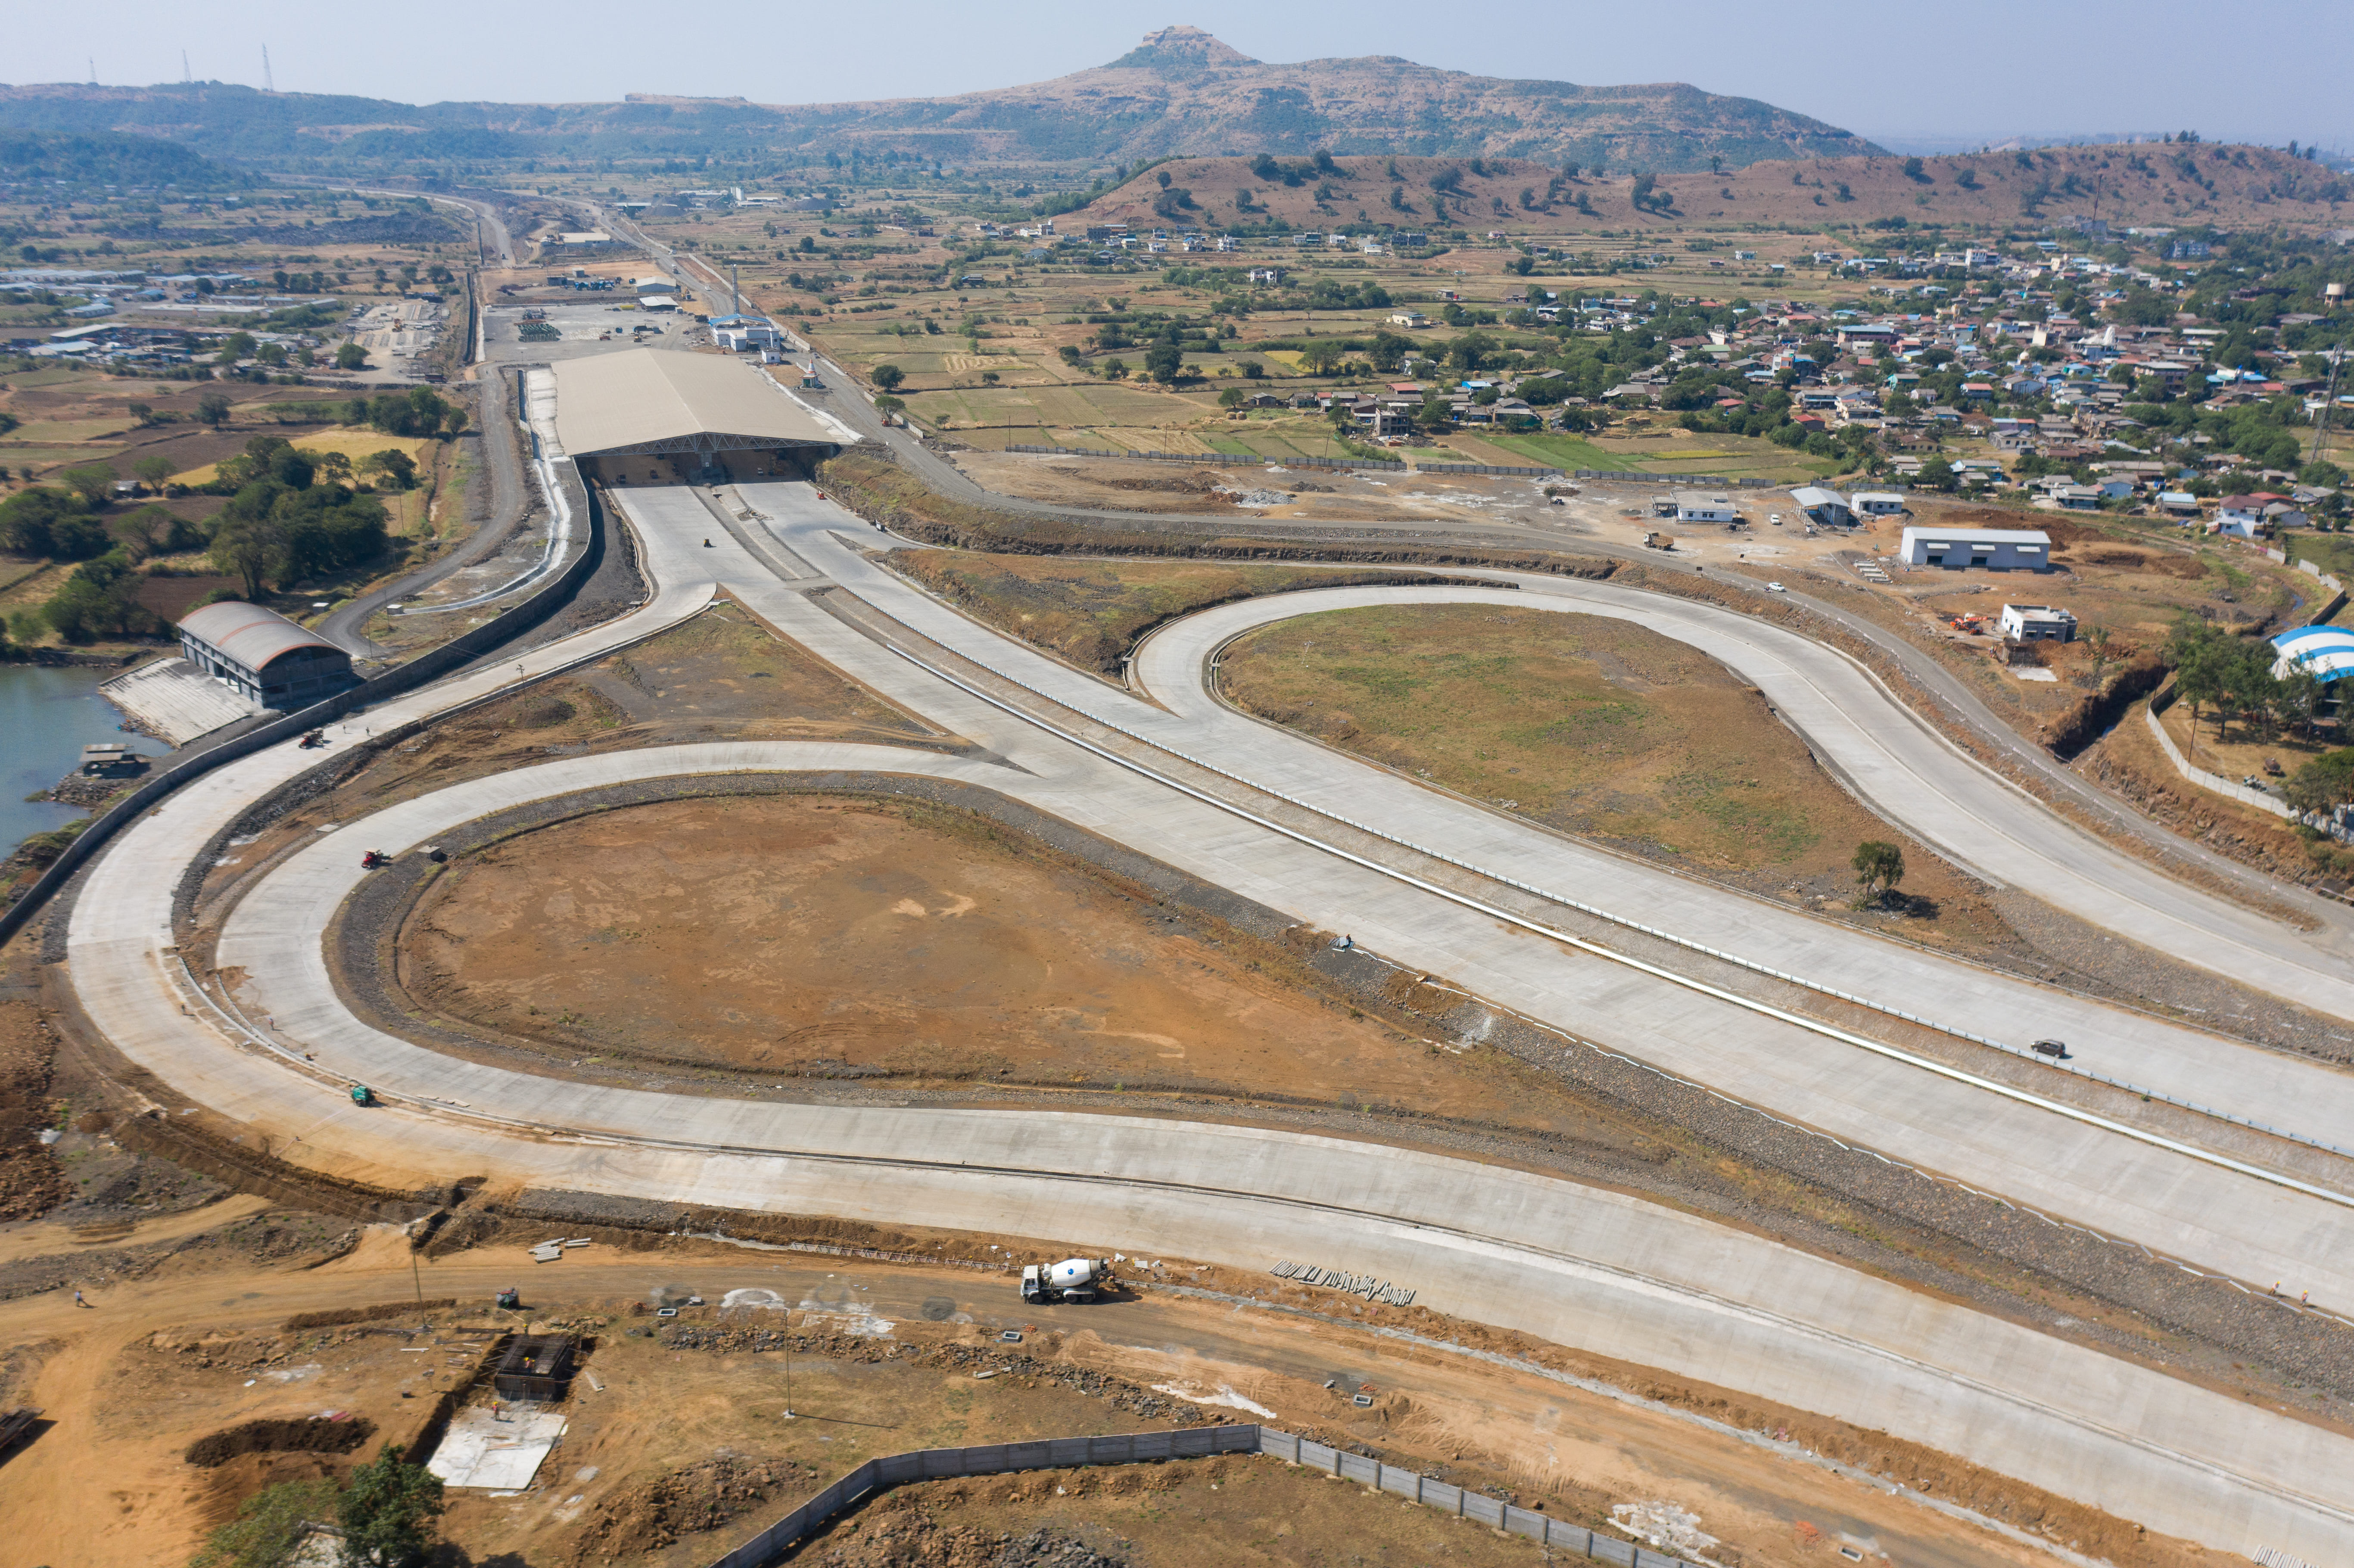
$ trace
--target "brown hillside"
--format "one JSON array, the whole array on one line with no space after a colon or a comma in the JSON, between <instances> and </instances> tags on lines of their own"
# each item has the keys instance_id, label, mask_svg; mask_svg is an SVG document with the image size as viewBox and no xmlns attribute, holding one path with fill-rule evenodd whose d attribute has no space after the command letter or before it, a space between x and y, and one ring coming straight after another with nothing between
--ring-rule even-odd
<instances>
[{"instance_id":1,"label":"brown hillside","mask_svg":"<svg viewBox=\"0 0 2354 1568\"><path fill-rule=\"evenodd\" d=\"M1146 228L1225 227L1278 217L1303 230L1368 221L1412 228L1548 233L1750 223L1841 228L1892 217L1951 226L2066 225L2073 217L2098 217L2116 226L2178 225L2341 227L2354 220L2354 188L2343 175L2271 149L2221 144L2138 143L1922 158L1917 179L1906 173L1907 159L1882 156L1764 163L1714 176L1704 172L1659 175L1658 189L1674 199L1664 212L1638 211L1631 202L1631 176L1559 178L1559 167L1526 161L1426 158L1344 157L1335 160L1345 178L1320 175L1301 158L1278 161L1301 179L1297 186L1255 174L1246 158L1186 159L1158 165L1058 222L1066 230L1079 223L1119 221ZM1431 182L1452 175L1458 185L1443 194ZM1250 211L1236 204L1242 190L1252 193ZM1172 194L1182 191L1195 204L1188 210Z\"/></svg>"}]
</instances>

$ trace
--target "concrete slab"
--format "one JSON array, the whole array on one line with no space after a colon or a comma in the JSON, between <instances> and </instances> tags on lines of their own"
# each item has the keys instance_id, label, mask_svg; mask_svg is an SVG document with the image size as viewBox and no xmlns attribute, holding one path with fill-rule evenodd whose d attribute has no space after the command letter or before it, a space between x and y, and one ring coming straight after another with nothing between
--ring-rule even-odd
<instances>
[{"instance_id":1,"label":"concrete slab","mask_svg":"<svg viewBox=\"0 0 2354 1568\"><path fill-rule=\"evenodd\" d=\"M471 1406L454 1415L426 1468L450 1487L474 1489L517 1491L529 1488L536 1470L567 1428L564 1414L530 1405L507 1405L495 1414L491 1407Z\"/></svg>"},{"instance_id":2,"label":"concrete slab","mask_svg":"<svg viewBox=\"0 0 2354 1568\"><path fill-rule=\"evenodd\" d=\"M264 710L223 683L200 673L183 657L156 661L100 684L98 691L150 732L177 747Z\"/></svg>"}]
</instances>

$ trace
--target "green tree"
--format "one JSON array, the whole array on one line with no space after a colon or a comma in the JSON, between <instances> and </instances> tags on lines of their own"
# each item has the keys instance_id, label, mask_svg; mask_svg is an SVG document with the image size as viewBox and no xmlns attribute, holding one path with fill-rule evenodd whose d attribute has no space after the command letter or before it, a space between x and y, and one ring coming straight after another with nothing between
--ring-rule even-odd
<instances>
[{"instance_id":1,"label":"green tree","mask_svg":"<svg viewBox=\"0 0 2354 1568\"><path fill-rule=\"evenodd\" d=\"M334 358L334 364L338 370L355 371L367 368L368 360L366 349L355 342L347 341L337 347Z\"/></svg>"},{"instance_id":2,"label":"green tree","mask_svg":"<svg viewBox=\"0 0 2354 1568\"><path fill-rule=\"evenodd\" d=\"M1947 492L1955 491L1957 483L1956 472L1946 460L1940 456L1933 456L1923 464L1917 479L1924 487Z\"/></svg>"},{"instance_id":3,"label":"green tree","mask_svg":"<svg viewBox=\"0 0 2354 1568\"><path fill-rule=\"evenodd\" d=\"M874 385L886 392L896 391L905 379L904 372L897 365L885 363L875 366L870 375L870 378Z\"/></svg>"},{"instance_id":4,"label":"green tree","mask_svg":"<svg viewBox=\"0 0 2354 1568\"><path fill-rule=\"evenodd\" d=\"M2282 791L2289 804L2302 811L2327 813L2343 805L2354 804L2354 747L2327 751L2309 760L2286 780Z\"/></svg>"},{"instance_id":5,"label":"green tree","mask_svg":"<svg viewBox=\"0 0 2354 1568\"><path fill-rule=\"evenodd\" d=\"M210 427L217 428L227 422L231 411L231 401L226 395L216 391L208 391L199 397L196 411L199 421Z\"/></svg>"},{"instance_id":6,"label":"green tree","mask_svg":"<svg viewBox=\"0 0 2354 1568\"><path fill-rule=\"evenodd\" d=\"M1883 841L1866 841L1859 844L1850 861L1859 886L1863 890L1855 904L1859 908L1879 902L1903 879L1905 869L1900 845Z\"/></svg>"},{"instance_id":7,"label":"green tree","mask_svg":"<svg viewBox=\"0 0 2354 1568\"><path fill-rule=\"evenodd\" d=\"M234 1520L215 1530L189 1568L285 1568L313 1523L333 1520L341 1491L332 1481L315 1479L283 1483L270 1487L245 1501Z\"/></svg>"},{"instance_id":8,"label":"green tree","mask_svg":"<svg viewBox=\"0 0 2354 1568\"><path fill-rule=\"evenodd\" d=\"M1345 357L1345 348L1337 339L1322 338L1310 343L1302 352L1302 364L1312 375L1326 376L1333 374Z\"/></svg>"},{"instance_id":9,"label":"green tree","mask_svg":"<svg viewBox=\"0 0 2354 1568\"><path fill-rule=\"evenodd\" d=\"M177 470L176 465L171 459L152 454L136 460L131 465L135 475L151 490L160 492L165 481Z\"/></svg>"},{"instance_id":10,"label":"green tree","mask_svg":"<svg viewBox=\"0 0 2354 1568\"><path fill-rule=\"evenodd\" d=\"M1229 409L1239 408L1247 400L1248 394L1239 387L1228 387L1220 393L1218 400L1221 407Z\"/></svg>"},{"instance_id":11,"label":"green tree","mask_svg":"<svg viewBox=\"0 0 2354 1568\"><path fill-rule=\"evenodd\" d=\"M355 1471L337 1510L345 1531L344 1552L346 1568L422 1568L431 1546L432 1522L444 1510L443 1483L421 1466L405 1463L400 1445L387 1444L376 1459Z\"/></svg>"},{"instance_id":12,"label":"green tree","mask_svg":"<svg viewBox=\"0 0 2354 1568\"><path fill-rule=\"evenodd\" d=\"M362 471L379 475L384 485L401 491L414 489L418 482L417 466L408 453L397 448L387 448L367 455L358 465Z\"/></svg>"},{"instance_id":13,"label":"green tree","mask_svg":"<svg viewBox=\"0 0 2354 1568\"><path fill-rule=\"evenodd\" d=\"M120 479L111 465L104 463L92 463L68 468L57 476L90 507L101 507L111 500L113 488Z\"/></svg>"},{"instance_id":14,"label":"green tree","mask_svg":"<svg viewBox=\"0 0 2354 1568\"><path fill-rule=\"evenodd\" d=\"M1166 384L1173 383L1178 377L1182 367L1182 355L1177 343L1165 338L1153 343L1147 350L1144 358L1146 370L1152 379Z\"/></svg>"}]
</instances>

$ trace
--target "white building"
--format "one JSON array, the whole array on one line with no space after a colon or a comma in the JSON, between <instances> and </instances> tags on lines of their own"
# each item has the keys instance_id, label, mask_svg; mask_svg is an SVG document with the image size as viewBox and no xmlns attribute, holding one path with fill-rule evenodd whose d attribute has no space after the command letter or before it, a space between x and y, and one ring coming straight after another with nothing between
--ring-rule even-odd
<instances>
[{"instance_id":1,"label":"white building","mask_svg":"<svg viewBox=\"0 0 2354 1568\"><path fill-rule=\"evenodd\" d=\"M1907 510L1905 496L1900 493L1857 493L1852 499L1856 511L1871 516L1900 514Z\"/></svg>"},{"instance_id":2,"label":"white building","mask_svg":"<svg viewBox=\"0 0 2354 1568\"><path fill-rule=\"evenodd\" d=\"M2055 641L2065 642L2073 640L2077 619L2066 609L2038 605L2006 604L2001 607L1999 619L1999 634L2010 641Z\"/></svg>"},{"instance_id":3,"label":"white building","mask_svg":"<svg viewBox=\"0 0 2354 1568\"><path fill-rule=\"evenodd\" d=\"M1736 520L1738 514L1728 495L1723 493L1676 489L1671 494L1677 520L1688 522L1729 523Z\"/></svg>"},{"instance_id":4,"label":"white building","mask_svg":"<svg viewBox=\"0 0 2354 1568\"><path fill-rule=\"evenodd\" d=\"M1901 552L1906 566L1946 569L2051 570L2049 535L2041 531L1937 528L1913 526L1903 529Z\"/></svg>"},{"instance_id":5,"label":"white building","mask_svg":"<svg viewBox=\"0 0 2354 1568\"><path fill-rule=\"evenodd\" d=\"M632 284L634 291L642 297L652 294L678 292L679 285L675 280L663 275L654 275L636 278Z\"/></svg>"},{"instance_id":6,"label":"white building","mask_svg":"<svg viewBox=\"0 0 2354 1568\"><path fill-rule=\"evenodd\" d=\"M640 295L638 302L639 309L647 312L675 313L678 309L678 302L674 295L663 294Z\"/></svg>"}]
</instances>

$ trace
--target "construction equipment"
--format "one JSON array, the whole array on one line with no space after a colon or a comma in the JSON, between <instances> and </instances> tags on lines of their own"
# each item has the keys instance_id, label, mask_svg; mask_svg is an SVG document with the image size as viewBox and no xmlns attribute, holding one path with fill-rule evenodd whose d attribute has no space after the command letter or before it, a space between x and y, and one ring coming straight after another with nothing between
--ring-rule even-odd
<instances>
[{"instance_id":1,"label":"construction equipment","mask_svg":"<svg viewBox=\"0 0 2354 1568\"><path fill-rule=\"evenodd\" d=\"M375 1100L372 1089L364 1084L355 1084L351 1086L349 1093L352 1102L355 1105L365 1107L374 1104Z\"/></svg>"},{"instance_id":2,"label":"construction equipment","mask_svg":"<svg viewBox=\"0 0 2354 1568\"><path fill-rule=\"evenodd\" d=\"M364 852L360 863L363 869L376 869L391 863L391 857L377 850L370 849Z\"/></svg>"},{"instance_id":3,"label":"construction equipment","mask_svg":"<svg viewBox=\"0 0 2354 1568\"><path fill-rule=\"evenodd\" d=\"M495 1300L497 1307L502 1309L512 1310L519 1310L521 1307L520 1295L518 1287L509 1287L498 1292Z\"/></svg>"},{"instance_id":4,"label":"construction equipment","mask_svg":"<svg viewBox=\"0 0 2354 1568\"><path fill-rule=\"evenodd\" d=\"M1661 532L1654 530L1646 532L1643 540L1643 547L1671 551L1675 548L1675 542L1672 536Z\"/></svg>"},{"instance_id":5,"label":"construction equipment","mask_svg":"<svg viewBox=\"0 0 2354 1568\"><path fill-rule=\"evenodd\" d=\"M1022 1296L1025 1303L1092 1302L1099 1291L1112 1285L1112 1265L1109 1259L1072 1258L1052 1265L1025 1265L1022 1278Z\"/></svg>"},{"instance_id":6,"label":"construction equipment","mask_svg":"<svg viewBox=\"0 0 2354 1568\"><path fill-rule=\"evenodd\" d=\"M305 733L299 741L299 747L308 749L323 747L327 743L323 729L313 729Z\"/></svg>"}]
</instances>

